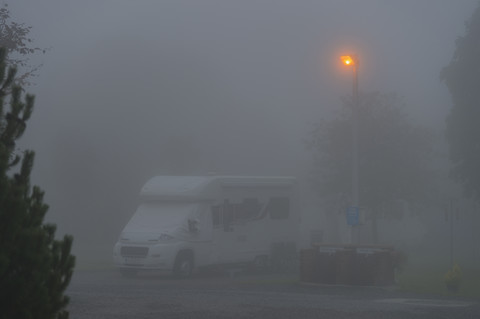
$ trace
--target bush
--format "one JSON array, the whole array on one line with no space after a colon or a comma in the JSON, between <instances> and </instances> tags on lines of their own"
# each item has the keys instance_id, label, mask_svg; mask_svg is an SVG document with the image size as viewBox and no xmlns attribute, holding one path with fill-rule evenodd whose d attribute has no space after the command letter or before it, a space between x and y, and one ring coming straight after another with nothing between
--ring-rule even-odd
<instances>
[{"instance_id":1,"label":"bush","mask_svg":"<svg viewBox=\"0 0 480 319\"><path fill-rule=\"evenodd\" d=\"M458 264L456 262L453 267L444 275L444 279L447 290L454 293L458 292L460 286L462 281L462 272Z\"/></svg>"}]
</instances>

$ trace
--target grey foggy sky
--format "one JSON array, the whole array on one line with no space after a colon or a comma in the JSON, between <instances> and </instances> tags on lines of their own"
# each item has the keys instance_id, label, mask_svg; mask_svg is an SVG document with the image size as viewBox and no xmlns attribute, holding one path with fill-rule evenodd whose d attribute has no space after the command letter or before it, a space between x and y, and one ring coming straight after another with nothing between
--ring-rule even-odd
<instances>
[{"instance_id":1,"label":"grey foggy sky","mask_svg":"<svg viewBox=\"0 0 480 319\"><path fill-rule=\"evenodd\" d=\"M453 1L449 0L373 1L336 0L328 1L146 1L58 1L49 0L39 1L17 0L9 4L12 15L18 20L34 26L32 33L38 45L54 47L50 53L40 58L45 64L40 82L47 80L46 76L69 78L71 74L61 74L66 65L92 63L85 58L105 42L115 38L126 43L132 39L149 45L151 50L180 52L184 55L190 54L205 63L210 63L223 70L227 76L240 82L243 78L258 74L264 84L270 82L288 82L287 76L310 80L324 99L333 93L333 100L344 91L345 74L337 69L337 54L351 49L359 53L361 60L361 87L370 90L396 90L413 103L419 101L428 103L423 92L445 96L443 86L437 81L439 71L451 58L456 37L464 32L464 22L471 14L478 0ZM314 109L319 105L309 105L307 111ZM422 104L418 109L432 108ZM140 61L132 54L133 63ZM155 52L146 55L153 59ZM440 100L432 98L432 104ZM35 91L42 89L40 83ZM138 53L137 58L146 54Z\"/></svg>"},{"instance_id":2,"label":"grey foggy sky","mask_svg":"<svg viewBox=\"0 0 480 319\"><path fill-rule=\"evenodd\" d=\"M206 117L205 113L227 113L251 118L252 112L276 121L274 126L289 121L285 138L297 138L306 132L306 128L327 110L338 107L340 95L350 93L351 81L349 71L342 69L338 62L338 55L350 51L358 52L361 60L360 90L394 91L404 96L411 115L431 125L442 123L450 102L445 86L438 79L439 70L448 63L453 53L455 38L464 33L464 22L472 13L477 1L345 1L205 1L34 1L18 0L9 4L12 16L33 26L32 34L38 45L52 47L50 52L37 59L44 64L37 86L31 89L37 96L37 110L51 108L52 115L60 105L68 102L59 99L57 90L74 89L85 94L85 81L99 90L98 86L108 85L112 93L136 92L136 82L142 89L144 105L137 105L136 109L159 103L154 96L166 81L161 75L178 73L181 67L186 73L193 72L195 76L184 75L190 82L190 87L181 88L184 95L191 89L200 91L205 100L183 101L181 104L224 103L220 110L191 109L192 117ZM89 100L81 105L62 105L67 117L88 112L88 103L98 112L111 110L111 106ZM125 66L124 73L114 70ZM212 100L211 95L225 95ZM110 83L115 78L123 83Z\"/></svg>"},{"instance_id":3,"label":"grey foggy sky","mask_svg":"<svg viewBox=\"0 0 480 319\"><path fill-rule=\"evenodd\" d=\"M53 47L47 55L39 58L45 64L36 92L40 90L44 81L50 80L48 86L60 77L70 79L74 74L62 74L61 70L68 66L92 63L85 57L113 38L126 44L132 40L148 45L147 50L169 51L191 56L211 67L223 70L222 81L236 81L235 85L255 86L250 77L257 75L259 84L284 87L289 85L287 77L302 81L310 80L311 92L315 89L322 98L331 101L344 92L350 78L338 68L337 54L350 49L359 53L361 61L360 85L363 89L396 91L405 96L412 103L432 104L440 102L438 98L424 96L437 94L445 98L445 89L438 79L439 70L452 58L455 37L464 33L464 23L475 7L477 0L461 1L422 0L406 1L341 1L166 1L40 1L17 0L9 4L12 16L35 27L32 33L38 45ZM155 59L155 52L132 54L132 64L145 57ZM311 100L306 111L315 111L319 103ZM423 114L420 110L430 111L432 106L418 105L417 114Z\"/></svg>"},{"instance_id":4,"label":"grey foggy sky","mask_svg":"<svg viewBox=\"0 0 480 319\"><path fill-rule=\"evenodd\" d=\"M313 123L341 105L339 97L351 93L351 72L340 67L338 56L353 50L360 56L360 90L396 92L405 97L408 111L412 118L429 125L442 125L450 104L450 97L444 84L439 81L439 71L452 59L455 38L464 34L466 22L477 5L477 0L348 1L344 0L318 1L295 0L261 1L212 1L190 0L153 1L114 0L106 1L17 0L8 1L12 19L33 26L31 35L39 47L53 47L46 54L32 58L32 63L43 63L34 87L28 90L36 94L36 108L23 142L37 152L33 181L46 189L52 214L68 205L55 198L58 190L68 188L66 171L77 184L85 176L96 176L116 183L114 176L131 164L128 176L143 182L145 178L156 173L155 164L162 156L161 149L169 138L184 139L193 144L200 154L199 172L217 171L226 173L300 175L308 171L308 155L302 142ZM82 156L75 162L63 167L69 160L67 154L76 152ZM135 167L147 168L135 177ZM108 167L94 167L108 159ZM134 184L132 192L141 185Z\"/></svg>"}]
</instances>

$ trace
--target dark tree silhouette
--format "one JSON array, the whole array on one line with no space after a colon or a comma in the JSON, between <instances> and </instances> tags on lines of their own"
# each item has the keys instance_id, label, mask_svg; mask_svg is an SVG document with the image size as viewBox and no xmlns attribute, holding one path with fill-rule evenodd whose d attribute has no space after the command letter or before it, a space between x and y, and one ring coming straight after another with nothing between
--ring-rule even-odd
<instances>
[{"instance_id":1,"label":"dark tree silhouette","mask_svg":"<svg viewBox=\"0 0 480 319\"><path fill-rule=\"evenodd\" d=\"M6 3L4 6L0 8L0 47L7 48L7 55L6 60L8 64L24 70L21 74L17 74L15 81L16 84L24 86L31 84L30 79L35 76L41 65L33 67L29 65L29 55L41 52L45 53L46 49L32 46L33 40L29 35L32 27L25 24L16 22L11 20L10 12Z\"/></svg>"},{"instance_id":2,"label":"dark tree silhouette","mask_svg":"<svg viewBox=\"0 0 480 319\"><path fill-rule=\"evenodd\" d=\"M68 313L65 308L69 300L64 294L72 275L75 261L74 257L70 254L73 238L67 235L61 240L55 240L55 225L43 223L48 207L43 201L44 192L38 187L30 185L30 176L34 160L34 152L29 150L19 153L16 149L16 142L23 134L34 107L34 97L28 94L24 97L20 86L13 85L16 69L6 67L6 49L0 48L0 55L0 318L68 318ZM10 104L5 107L6 98Z\"/></svg>"},{"instance_id":3,"label":"dark tree silhouette","mask_svg":"<svg viewBox=\"0 0 480 319\"><path fill-rule=\"evenodd\" d=\"M359 146L359 189L360 205L369 209L372 214L373 228L373 237L375 242L377 236L375 228L376 216L385 205L389 205L396 200L406 200L411 203L422 201L429 188L432 175L430 168L432 156L431 134L427 129L413 125L403 111L403 100L394 94L368 93L360 95L358 140ZM341 194L350 197L352 178L352 100L344 99L343 107L333 119L324 119L317 124L309 137L308 146L312 152L314 159L313 181L322 196L331 196Z\"/></svg>"},{"instance_id":4,"label":"dark tree silhouette","mask_svg":"<svg viewBox=\"0 0 480 319\"><path fill-rule=\"evenodd\" d=\"M479 123L480 113L480 5L466 24L466 35L456 40L456 50L450 64L441 71L440 77L446 84L451 94L453 106L447 118L446 136L448 141L450 158L453 165L451 175L456 181L461 183L466 194L473 196L478 200L480 199L480 171L478 167L480 160L480 127Z\"/></svg>"}]
</instances>

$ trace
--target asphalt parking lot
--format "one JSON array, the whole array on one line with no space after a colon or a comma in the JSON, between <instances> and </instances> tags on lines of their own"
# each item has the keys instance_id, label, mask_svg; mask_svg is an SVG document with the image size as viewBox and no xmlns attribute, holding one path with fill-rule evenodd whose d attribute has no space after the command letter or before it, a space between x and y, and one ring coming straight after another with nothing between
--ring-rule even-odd
<instances>
[{"instance_id":1,"label":"asphalt parking lot","mask_svg":"<svg viewBox=\"0 0 480 319\"><path fill-rule=\"evenodd\" d=\"M134 278L124 278L114 270L76 271L67 292L71 299L69 306L70 317L79 319L102 318L480 318L480 305L478 301L450 296L419 295L401 292L394 287L361 287L316 285L301 283L295 274L272 274L254 275L237 272L223 272L197 275L187 280L176 280L164 274L152 273L141 274Z\"/></svg>"}]
</instances>

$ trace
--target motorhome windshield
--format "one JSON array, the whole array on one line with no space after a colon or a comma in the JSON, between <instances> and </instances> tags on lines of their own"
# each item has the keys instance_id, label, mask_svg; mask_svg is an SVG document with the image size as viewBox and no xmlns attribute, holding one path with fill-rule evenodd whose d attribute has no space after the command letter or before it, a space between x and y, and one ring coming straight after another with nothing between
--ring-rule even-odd
<instances>
[{"instance_id":1,"label":"motorhome windshield","mask_svg":"<svg viewBox=\"0 0 480 319\"><path fill-rule=\"evenodd\" d=\"M160 229L170 229L178 227L186 218L190 214L197 208L198 204L193 203L173 202L157 202L154 201L150 202L146 202L141 204L126 226L124 230L131 232L152 232L157 231Z\"/></svg>"}]
</instances>

